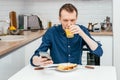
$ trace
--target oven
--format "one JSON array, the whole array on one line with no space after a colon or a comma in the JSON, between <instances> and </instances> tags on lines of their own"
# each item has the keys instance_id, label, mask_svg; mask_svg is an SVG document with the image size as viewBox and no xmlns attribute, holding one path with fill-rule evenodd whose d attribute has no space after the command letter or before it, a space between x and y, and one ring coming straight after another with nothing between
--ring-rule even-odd
<instances>
[{"instance_id":1,"label":"oven","mask_svg":"<svg viewBox=\"0 0 120 80\"><path fill-rule=\"evenodd\" d=\"M100 57L97 56L97 55L90 53L86 46L83 47L82 62L82 65L100 65Z\"/></svg>"}]
</instances>

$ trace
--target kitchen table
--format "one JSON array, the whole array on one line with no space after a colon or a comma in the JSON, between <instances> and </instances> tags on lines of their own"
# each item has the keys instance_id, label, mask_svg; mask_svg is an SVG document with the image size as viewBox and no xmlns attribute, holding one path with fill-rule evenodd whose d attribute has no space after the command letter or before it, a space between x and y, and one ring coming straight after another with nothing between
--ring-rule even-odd
<instances>
[{"instance_id":1,"label":"kitchen table","mask_svg":"<svg viewBox=\"0 0 120 80\"><path fill-rule=\"evenodd\" d=\"M18 72L8 79L9 80L117 80L116 77L116 70L114 66L93 66L96 68L92 69L88 69L86 68L82 65L83 66L79 65L75 70L67 72L61 72L54 69L50 69L38 70L34 70L34 67L30 65L29 65L25 67Z\"/></svg>"}]
</instances>

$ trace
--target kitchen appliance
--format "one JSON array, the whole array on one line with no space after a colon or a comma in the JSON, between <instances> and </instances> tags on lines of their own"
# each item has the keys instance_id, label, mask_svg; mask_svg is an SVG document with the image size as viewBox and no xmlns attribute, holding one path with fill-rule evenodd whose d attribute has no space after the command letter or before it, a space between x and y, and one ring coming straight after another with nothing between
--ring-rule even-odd
<instances>
[{"instance_id":1,"label":"kitchen appliance","mask_svg":"<svg viewBox=\"0 0 120 80\"><path fill-rule=\"evenodd\" d=\"M100 65L100 57L96 56L98 55L92 54L88 52L87 55L87 65Z\"/></svg>"},{"instance_id":2,"label":"kitchen appliance","mask_svg":"<svg viewBox=\"0 0 120 80\"><path fill-rule=\"evenodd\" d=\"M95 24L89 23L88 24L88 29L91 33L92 31L93 33L94 25L96 25L99 23L93 23Z\"/></svg>"},{"instance_id":3,"label":"kitchen appliance","mask_svg":"<svg viewBox=\"0 0 120 80\"><path fill-rule=\"evenodd\" d=\"M110 21L110 17L107 16L105 20L101 23L100 22L101 26L101 29L107 31L112 31L112 23Z\"/></svg>"},{"instance_id":4,"label":"kitchen appliance","mask_svg":"<svg viewBox=\"0 0 120 80\"><path fill-rule=\"evenodd\" d=\"M94 27L93 30L93 32L101 32L101 28L99 27Z\"/></svg>"},{"instance_id":5,"label":"kitchen appliance","mask_svg":"<svg viewBox=\"0 0 120 80\"><path fill-rule=\"evenodd\" d=\"M19 29L30 30L42 30L43 28L42 22L38 16L36 15L19 15Z\"/></svg>"},{"instance_id":6,"label":"kitchen appliance","mask_svg":"<svg viewBox=\"0 0 120 80\"><path fill-rule=\"evenodd\" d=\"M86 46L83 47L83 52L82 57L85 58L81 60L83 60L82 63L84 65L100 65L100 57L97 56L97 55L90 53Z\"/></svg>"}]
</instances>

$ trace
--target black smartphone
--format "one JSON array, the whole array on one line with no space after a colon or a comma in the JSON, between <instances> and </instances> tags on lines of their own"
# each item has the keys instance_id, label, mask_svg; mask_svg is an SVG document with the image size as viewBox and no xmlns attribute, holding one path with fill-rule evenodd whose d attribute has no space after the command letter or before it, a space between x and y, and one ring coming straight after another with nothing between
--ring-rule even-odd
<instances>
[{"instance_id":1,"label":"black smartphone","mask_svg":"<svg viewBox=\"0 0 120 80\"><path fill-rule=\"evenodd\" d=\"M43 58L48 58L48 60L52 60L51 59L50 53L49 55L47 52L40 52L40 56Z\"/></svg>"}]
</instances>

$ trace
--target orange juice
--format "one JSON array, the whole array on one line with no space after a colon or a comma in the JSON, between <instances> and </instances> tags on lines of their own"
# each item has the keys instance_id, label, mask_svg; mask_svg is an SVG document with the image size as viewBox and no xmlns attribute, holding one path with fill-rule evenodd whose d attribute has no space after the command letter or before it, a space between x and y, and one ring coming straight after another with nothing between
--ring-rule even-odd
<instances>
[{"instance_id":1,"label":"orange juice","mask_svg":"<svg viewBox=\"0 0 120 80\"><path fill-rule=\"evenodd\" d=\"M67 38L73 38L74 36L75 35L71 33L69 29L65 29L66 34Z\"/></svg>"}]
</instances>

